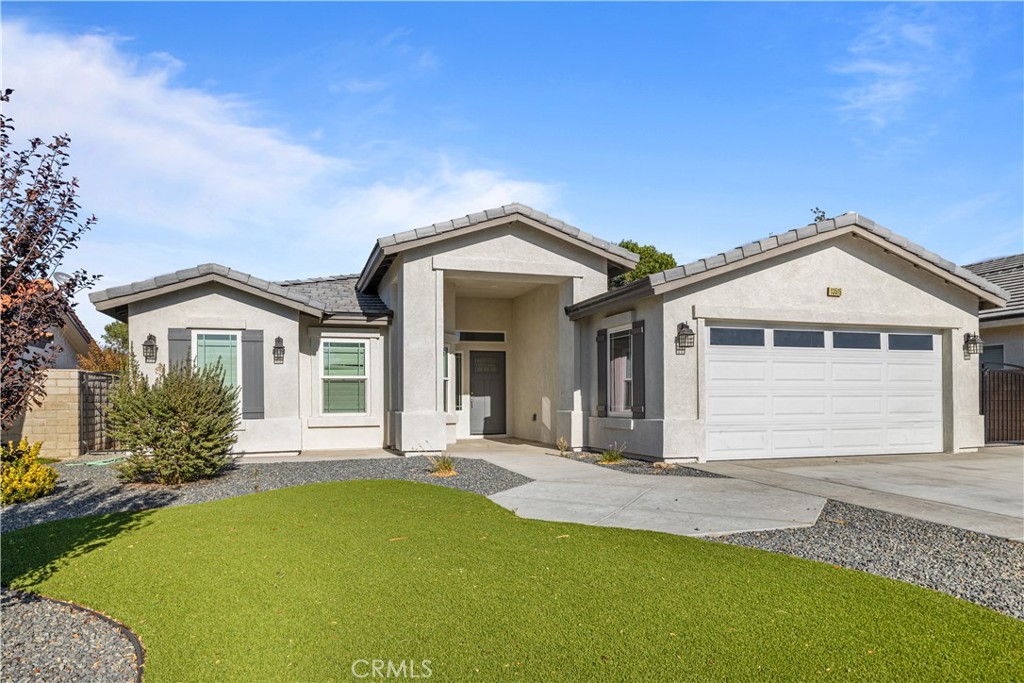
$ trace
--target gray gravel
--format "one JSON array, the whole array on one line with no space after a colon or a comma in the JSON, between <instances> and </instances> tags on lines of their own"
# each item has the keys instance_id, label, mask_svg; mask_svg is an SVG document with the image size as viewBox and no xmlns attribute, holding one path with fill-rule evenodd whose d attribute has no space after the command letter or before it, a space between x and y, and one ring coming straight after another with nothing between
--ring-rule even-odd
<instances>
[{"instance_id":1,"label":"gray gravel","mask_svg":"<svg viewBox=\"0 0 1024 683\"><path fill-rule=\"evenodd\" d=\"M98 683L130 683L137 680L138 668L135 646L123 632L113 624L88 611L53 601L3 589L0 593L0 627L2 631L3 646L0 661L0 679L5 683L77 683L83 681Z\"/></svg>"},{"instance_id":2,"label":"gray gravel","mask_svg":"<svg viewBox=\"0 0 1024 683\"><path fill-rule=\"evenodd\" d=\"M828 500L815 526L805 528L743 533L717 537L712 540L782 553L864 571L937 590L993 609L1019 619L1024 619L1024 543L835 501Z\"/></svg>"},{"instance_id":3,"label":"gray gravel","mask_svg":"<svg viewBox=\"0 0 1024 683\"><path fill-rule=\"evenodd\" d=\"M711 478L729 478L723 475L692 468L682 464L668 463L655 463L629 458L625 458L618 463L613 464L599 465L598 461L603 457L601 453L579 452L572 452L565 456L583 462L606 468L633 474L681 476Z\"/></svg>"},{"instance_id":4,"label":"gray gravel","mask_svg":"<svg viewBox=\"0 0 1024 683\"><path fill-rule=\"evenodd\" d=\"M440 478L431 476L426 458L413 457L305 462L291 462L235 465L214 479L191 483L175 488L120 484L110 466L69 466L66 462L55 465L60 475L55 493L37 500L5 508L0 516L0 531L6 532L48 521L91 515L206 502L252 493L310 483L362 479L396 479L417 481L489 495L528 483L530 479L481 460L454 458L458 477Z\"/></svg>"}]
</instances>

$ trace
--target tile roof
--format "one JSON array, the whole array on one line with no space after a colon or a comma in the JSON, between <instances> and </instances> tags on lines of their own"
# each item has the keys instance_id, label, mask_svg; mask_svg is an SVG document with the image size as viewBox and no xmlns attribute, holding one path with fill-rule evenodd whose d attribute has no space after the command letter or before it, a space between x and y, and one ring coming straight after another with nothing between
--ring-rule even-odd
<instances>
[{"instance_id":1,"label":"tile roof","mask_svg":"<svg viewBox=\"0 0 1024 683\"><path fill-rule=\"evenodd\" d=\"M364 315L370 317L386 315L389 311L376 294L356 294L354 285L358 276L336 276L279 282L271 282L225 266L211 263L158 276L145 280L90 293L89 300L102 309L103 302L122 297L156 291L168 286L211 275L218 276L296 304L304 309L310 309L327 314Z\"/></svg>"},{"instance_id":2,"label":"tile roof","mask_svg":"<svg viewBox=\"0 0 1024 683\"><path fill-rule=\"evenodd\" d=\"M512 203L423 227L383 237L376 241L382 249L474 226L484 222L507 216L519 215L530 218L561 233L604 251L620 259L624 259L632 263L637 263L639 259L638 255L617 245L596 237L571 225L521 203Z\"/></svg>"},{"instance_id":3,"label":"tile roof","mask_svg":"<svg viewBox=\"0 0 1024 683\"><path fill-rule=\"evenodd\" d=\"M1024 253L1015 255L995 258L964 266L969 271L1000 287L1010 294L1006 308L983 311L979 314L981 319L1019 316L1024 315Z\"/></svg>"},{"instance_id":4,"label":"tile roof","mask_svg":"<svg viewBox=\"0 0 1024 683\"><path fill-rule=\"evenodd\" d=\"M280 281L273 283L291 291L305 294L318 301L324 302L326 314L357 314L373 317L386 315L391 312L377 294L358 292L355 287L359 274L352 275L339 275L296 280Z\"/></svg>"},{"instance_id":5,"label":"tile roof","mask_svg":"<svg viewBox=\"0 0 1024 683\"><path fill-rule=\"evenodd\" d=\"M734 264L748 258L794 243L841 229L857 227L909 252L966 282L990 294L1003 299L1010 299L1010 294L999 286L961 266L956 264L855 212L848 212L830 219L759 239L727 251L654 274L625 286L577 303L567 309L572 314L581 315L580 311L620 298L653 293L653 288L676 283L680 285L688 278Z\"/></svg>"}]
</instances>

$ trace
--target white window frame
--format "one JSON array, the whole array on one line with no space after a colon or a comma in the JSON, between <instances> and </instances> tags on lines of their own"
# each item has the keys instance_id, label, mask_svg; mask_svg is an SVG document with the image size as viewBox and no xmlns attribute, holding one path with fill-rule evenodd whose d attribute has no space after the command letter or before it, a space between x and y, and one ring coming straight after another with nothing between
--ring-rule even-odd
<instances>
[{"instance_id":1,"label":"white window frame","mask_svg":"<svg viewBox=\"0 0 1024 683\"><path fill-rule=\"evenodd\" d=\"M607 334L607 383L606 390L608 407L607 412L608 417L627 417L632 418L633 364L634 357L633 352L632 325L626 325L608 329ZM613 338L624 335L628 341L629 347L628 365L629 371L629 405L620 411L613 411L612 407L615 403L613 390L614 386L613 368L614 358L612 350L613 346Z\"/></svg>"},{"instance_id":2,"label":"white window frame","mask_svg":"<svg viewBox=\"0 0 1024 683\"><path fill-rule=\"evenodd\" d=\"M372 384L370 380L371 358L370 340L364 337L336 336L332 335L320 337L316 353L317 381L315 415L327 418L364 417L371 415L372 410ZM331 343L354 343L362 345L364 357L364 374L360 376L332 377L324 375L324 349L326 345ZM325 412L323 403L324 395L323 391L324 381L364 381L364 412Z\"/></svg>"},{"instance_id":3,"label":"white window frame","mask_svg":"<svg viewBox=\"0 0 1024 683\"><path fill-rule=\"evenodd\" d=\"M191 329L191 359L194 366L198 368L198 335L234 335L236 342L236 385L238 389L238 398L239 408L241 411L242 382L243 378L242 371L242 331L234 329Z\"/></svg>"}]
</instances>

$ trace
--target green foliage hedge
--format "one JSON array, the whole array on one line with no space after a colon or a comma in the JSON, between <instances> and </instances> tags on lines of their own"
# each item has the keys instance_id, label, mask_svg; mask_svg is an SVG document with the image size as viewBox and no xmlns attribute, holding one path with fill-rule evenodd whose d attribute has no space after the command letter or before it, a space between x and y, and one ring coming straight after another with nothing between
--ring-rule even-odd
<instances>
[{"instance_id":1,"label":"green foliage hedge","mask_svg":"<svg viewBox=\"0 0 1024 683\"><path fill-rule=\"evenodd\" d=\"M30 445L24 437L16 446L12 441L0 447L0 503L5 505L30 501L53 492L58 478L58 473L54 468L38 462L38 456L43 444L39 441Z\"/></svg>"},{"instance_id":2,"label":"green foliage hedge","mask_svg":"<svg viewBox=\"0 0 1024 683\"><path fill-rule=\"evenodd\" d=\"M136 360L132 360L112 393L107 413L110 434L130 456L116 468L121 480L175 485L215 476L230 462L230 451L236 440L235 430L238 424L238 388L223 385L224 372L220 365L199 369L189 361L160 374L152 386L140 372Z\"/></svg>"}]
</instances>

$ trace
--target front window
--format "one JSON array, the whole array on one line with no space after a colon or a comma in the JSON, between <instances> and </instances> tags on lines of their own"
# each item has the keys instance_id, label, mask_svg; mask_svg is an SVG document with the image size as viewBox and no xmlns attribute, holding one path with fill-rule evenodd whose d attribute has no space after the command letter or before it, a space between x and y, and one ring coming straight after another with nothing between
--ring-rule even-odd
<instances>
[{"instance_id":1,"label":"front window","mask_svg":"<svg viewBox=\"0 0 1024 683\"><path fill-rule=\"evenodd\" d=\"M609 397L611 413L629 413L632 409L632 353L630 332L628 330L610 335L609 372Z\"/></svg>"},{"instance_id":2,"label":"front window","mask_svg":"<svg viewBox=\"0 0 1024 683\"><path fill-rule=\"evenodd\" d=\"M224 385L233 388L240 385L240 374L239 369L240 361L239 346L238 342L239 336L237 332L206 332L196 331L193 337L193 355L195 359L196 366L201 370L207 367L213 367L219 362L224 372Z\"/></svg>"},{"instance_id":3,"label":"front window","mask_svg":"<svg viewBox=\"0 0 1024 683\"><path fill-rule=\"evenodd\" d=\"M367 412L367 344L362 341L341 341L325 340L322 344L321 358L322 410L323 414L363 414Z\"/></svg>"}]
</instances>

